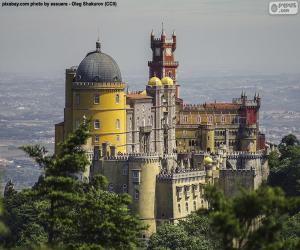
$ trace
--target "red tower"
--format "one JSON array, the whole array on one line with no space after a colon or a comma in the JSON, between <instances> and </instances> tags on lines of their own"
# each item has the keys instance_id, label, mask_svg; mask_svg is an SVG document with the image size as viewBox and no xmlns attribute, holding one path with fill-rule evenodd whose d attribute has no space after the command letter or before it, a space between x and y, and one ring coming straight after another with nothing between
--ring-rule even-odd
<instances>
[{"instance_id":1,"label":"red tower","mask_svg":"<svg viewBox=\"0 0 300 250\"><path fill-rule=\"evenodd\" d=\"M153 31L151 33L151 41L152 57L152 61L148 61L149 71L149 78L155 76L161 79L166 76L171 77L176 85L176 90L180 86L177 83L177 68L179 64L175 59L174 52L176 49L176 36L174 31L171 39L167 39L164 29L162 28L161 38L155 38ZM178 89L176 93L178 97Z\"/></svg>"}]
</instances>

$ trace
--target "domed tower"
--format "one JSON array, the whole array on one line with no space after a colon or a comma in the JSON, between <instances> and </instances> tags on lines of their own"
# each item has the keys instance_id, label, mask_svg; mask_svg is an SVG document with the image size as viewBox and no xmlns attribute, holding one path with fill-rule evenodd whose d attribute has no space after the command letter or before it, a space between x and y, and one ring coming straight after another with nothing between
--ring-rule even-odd
<instances>
[{"instance_id":1,"label":"domed tower","mask_svg":"<svg viewBox=\"0 0 300 250\"><path fill-rule=\"evenodd\" d=\"M90 150L104 143L112 148L117 152L125 152L126 138L126 102L124 90L126 85L122 80L120 69L114 59L101 51L101 45L98 39L96 43L96 50L88 53L79 65L77 69L75 67L66 70L66 80L65 84L66 98L64 114L64 122L56 125L56 150L58 150L57 143L67 137L70 132L75 130L84 119L91 119L92 124L91 132L92 136L87 146Z\"/></svg>"}]
</instances>

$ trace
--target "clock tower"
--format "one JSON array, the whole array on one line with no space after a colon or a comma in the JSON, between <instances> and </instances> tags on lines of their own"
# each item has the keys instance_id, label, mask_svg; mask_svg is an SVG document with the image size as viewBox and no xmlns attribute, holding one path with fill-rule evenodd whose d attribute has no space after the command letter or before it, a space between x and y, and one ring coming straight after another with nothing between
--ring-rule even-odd
<instances>
[{"instance_id":1,"label":"clock tower","mask_svg":"<svg viewBox=\"0 0 300 250\"><path fill-rule=\"evenodd\" d=\"M148 61L149 71L149 78L155 76L161 79L165 77L169 77L173 79L174 83L176 86L176 97L178 97L178 90L179 86L177 83L177 68L179 64L175 59L174 52L176 49L176 35L174 31L170 40L167 38L163 26L160 38L155 38L153 31L151 33L151 41L152 57L152 61Z\"/></svg>"}]
</instances>

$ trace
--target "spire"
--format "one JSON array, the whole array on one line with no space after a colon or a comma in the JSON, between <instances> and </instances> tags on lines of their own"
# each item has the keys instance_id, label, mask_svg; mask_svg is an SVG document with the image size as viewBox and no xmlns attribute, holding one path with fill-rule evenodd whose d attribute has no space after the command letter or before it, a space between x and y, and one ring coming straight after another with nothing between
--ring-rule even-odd
<instances>
[{"instance_id":1,"label":"spire","mask_svg":"<svg viewBox=\"0 0 300 250\"><path fill-rule=\"evenodd\" d=\"M166 35L164 29L164 23L162 21L162 34L160 35L165 36Z\"/></svg>"},{"instance_id":2,"label":"spire","mask_svg":"<svg viewBox=\"0 0 300 250\"><path fill-rule=\"evenodd\" d=\"M154 32L152 28L151 35L152 36L154 36Z\"/></svg>"},{"instance_id":3,"label":"spire","mask_svg":"<svg viewBox=\"0 0 300 250\"><path fill-rule=\"evenodd\" d=\"M175 30L173 30L172 36L176 36Z\"/></svg>"}]
</instances>

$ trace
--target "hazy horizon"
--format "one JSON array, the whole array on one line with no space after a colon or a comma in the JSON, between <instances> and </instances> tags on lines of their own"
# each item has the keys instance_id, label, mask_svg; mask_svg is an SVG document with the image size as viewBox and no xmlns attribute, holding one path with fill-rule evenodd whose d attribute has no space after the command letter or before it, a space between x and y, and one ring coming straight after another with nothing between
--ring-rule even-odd
<instances>
[{"instance_id":1,"label":"hazy horizon","mask_svg":"<svg viewBox=\"0 0 300 250\"><path fill-rule=\"evenodd\" d=\"M190 76L231 74L299 74L300 42L300 15L290 16L270 16L268 12L268 0L249 0L245 1L231 0L214 0L206 1L190 0L186 1L168 0L163 1L119 0L117 8L76 8L72 7L52 8L12 8L4 7L0 8L0 72L41 76L64 76L64 69L79 64L87 52L94 49L99 30L103 51L111 56L117 61L123 76L148 75L147 61L151 59L150 40L150 33L153 28L156 36L160 36L162 20L168 36L175 28L178 42L176 57L180 64L178 75L184 77Z\"/></svg>"}]
</instances>

